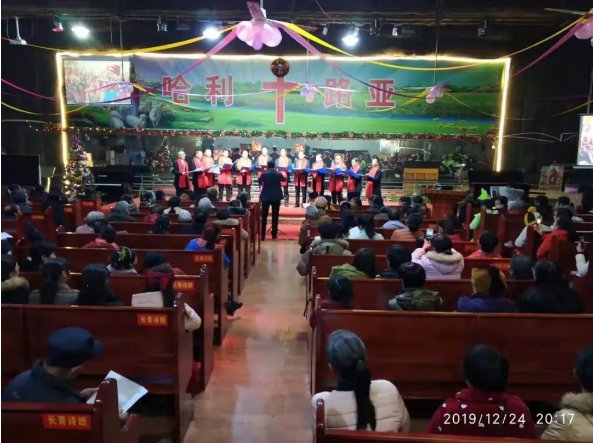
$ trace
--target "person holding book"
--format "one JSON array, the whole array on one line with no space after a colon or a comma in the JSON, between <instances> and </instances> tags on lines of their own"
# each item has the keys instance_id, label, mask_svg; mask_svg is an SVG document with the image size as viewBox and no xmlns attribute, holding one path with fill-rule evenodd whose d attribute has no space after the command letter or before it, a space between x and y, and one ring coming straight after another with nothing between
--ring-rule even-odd
<instances>
[{"instance_id":1,"label":"person holding book","mask_svg":"<svg viewBox=\"0 0 593 443\"><path fill-rule=\"evenodd\" d=\"M261 154L258 156L257 161L257 169L258 167L257 178L259 179L263 173L267 170L267 164L270 159L270 157L268 154L268 148L264 146L262 149Z\"/></svg>"},{"instance_id":2,"label":"person holding book","mask_svg":"<svg viewBox=\"0 0 593 443\"><path fill-rule=\"evenodd\" d=\"M288 188L290 180L289 173L287 170L279 170L280 174L284 177L283 189L284 203L287 208L289 205L289 195ZM278 168L288 168L291 162L287 156L286 149L282 148L280 152L280 155L277 160L276 164Z\"/></svg>"},{"instance_id":3,"label":"person holding book","mask_svg":"<svg viewBox=\"0 0 593 443\"><path fill-rule=\"evenodd\" d=\"M190 188L189 170L189 166L185 159L185 152L181 150L177 154L178 158L176 160L173 164L174 182L174 186L176 190L176 195L179 196L184 192Z\"/></svg>"},{"instance_id":4,"label":"person holding book","mask_svg":"<svg viewBox=\"0 0 593 443\"><path fill-rule=\"evenodd\" d=\"M249 195L251 191L252 179L252 161L249 157L249 150L244 150L241 155L241 156L237 161L236 167L238 172L237 177L238 194L241 194L243 192L247 192Z\"/></svg>"},{"instance_id":5,"label":"person holding book","mask_svg":"<svg viewBox=\"0 0 593 443\"><path fill-rule=\"evenodd\" d=\"M321 154L317 154L315 162L311 165L311 178L312 176L311 185L311 190L317 192L319 195L323 195L324 191L324 184L325 174L323 173L315 172L326 167L325 166Z\"/></svg>"},{"instance_id":6,"label":"person holding book","mask_svg":"<svg viewBox=\"0 0 593 443\"><path fill-rule=\"evenodd\" d=\"M331 193L332 199L332 204L340 204L343 198L342 194L344 183L344 171L347 169L341 154L336 154L334 160L331 165L331 169L335 172L330 176L329 185L329 189Z\"/></svg>"},{"instance_id":7,"label":"person holding book","mask_svg":"<svg viewBox=\"0 0 593 443\"><path fill-rule=\"evenodd\" d=\"M218 158L218 164L220 167L220 173L218 177L218 184L219 194L222 201L223 191L226 191L226 201L229 202L231 198L232 188L232 172L231 174L232 161L229 157L229 151L225 149L222 152L222 156Z\"/></svg>"},{"instance_id":8,"label":"person holding book","mask_svg":"<svg viewBox=\"0 0 593 443\"><path fill-rule=\"evenodd\" d=\"M365 195L368 200L372 195L381 196L381 184L382 172L378 158L374 157L372 160L371 168L368 173L366 177L368 181L367 182L366 190Z\"/></svg>"},{"instance_id":9,"label":"person holding book","mask_svg":"<svg viewBox=\"0 0 593 443\"><path fill-rule=\"evenodd\" d=\"M212 153L211 149L207 149L204 151L203 166L205 168L210 168L215 165L214 160L212 157ZM204 172L205 184L206 189L214 186L215 180L215 174L209 171L208 172Z\"/></svg>"},{"instance_id":10,"label":"person holding book","mask_svg":"<svg viewBox=\"0 0 593 443\"><path fill-rule=\"evenodd\" d=\"M207 184L207 180L205 172L201 171L192 173L192 180L195 194L198 202L200 198L206 194ZM200 169L204 169L205 167L204 155L202 151L196 151L195 155L192 159L190 163L190 170Z\"/></svg>"},{"instance_id":11,"label":"person holding book","mask_svg":"<svg viewBox=\"0 0 593 443\"><path fill-rule=\"evenodd\" d=\"M303 204L306 203L307 183L307 172L302 170L308 168L309 163L307 157L306 159L304 151L299 151L297 158L295 161L294 186L295 186L296 198L295 208L300 207L300 201L301 195Z\"/></svg>"},{"instance_id":12,"label":"person holding book","mask_svg":"<svg viewBox=\"0 0 593 443\"><path fill-rule=\"evenodd\" d=\"M349 175L347 183L347 198L349 201L355 198L359 198L361 194L362 188L362 178L359 174L360 170L360 166L357 158L352 158L350 170L354 175ZM355 176L358 175L358 177Z\"/></svg>"}]
</instances>

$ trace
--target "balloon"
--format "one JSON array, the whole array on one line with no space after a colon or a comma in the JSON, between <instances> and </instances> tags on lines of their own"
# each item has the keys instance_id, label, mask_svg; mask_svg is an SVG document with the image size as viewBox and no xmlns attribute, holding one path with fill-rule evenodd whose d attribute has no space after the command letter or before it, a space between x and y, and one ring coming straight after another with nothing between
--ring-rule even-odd
<instances>
[{"instance_id":1,"label":"balloon","mask_svg":"<svg viewBox=\"0 0 593 443\"><path fill-rule=\"evenodd\" d=\"M254 39L249 40L244 42L250 46L253 46Z\"/></svg>"},{"instance_id":2,"label":"balloon","mask_svg":"<svg viewBox=\"0 0 593 443\"><path fill-rule=\"evenodd\" d=\"M441 88L438 86L433 86L430 91L429 96L435 97L436 98L440 98L443 96L443 92Z\"/></svg>"},{"instance_id":3,"label":"balloon","mask_svg":"<svg viewBox=\"0 0 593 443\"><path fill-rule=\"evenodd\" d=\"M575 34L575 36L579 39L588 39L593 37L593 19L589 19L589 21L582 26Z\"/></svg>"},{"instance_id":4,"label":"balloon","mask_svg":"<svg viewBox=\"0 0 593 443\"><path fill-rule=\"evenodd\" d=\"M275 47L279 45L282 40L282 35L279 29L273 27L272 30L271 34L269 37L267 42L265 42L267 46L271 47Z\"/></svg>"},{"instance_id":5,"label":"balloon","mask_svg":"<svg viewBox=\"0 0 593 443\"><path fill-rule=\"evenodd\" d=\"M307 96L311 91L311 89L309 85L308 84L303 86L302 86L300 90L300 95L305 96Z\"/></svg>"},{"instance_id":6,"label":"balloon","mask_svg":"<svg viewBox=\"0 0 593 443\"><path fill-rule=\"evenodd\" d=\"M134 88L132 84L128 83L125 87L124 90L126 93L130 93L130 94L134 92Z\"/></svg>"},{"instance_id":7,"label":"balloon","mask_svg":"<svg viewBox=\"0 0 593 443\"><path fill-rule=\"evenodd\" d=\"M426 98L426 102L429 104L433 104L435 102L436 98L434 96L428 95Z\"/></svg>"},{"instance_id":8,"label":"balloon","mask_svg":"<svg viewBox=\"0 0 593 443\"><path fill-rule=\"evenodd\" d=\"M236 33L238 38L243 41L246 42L255 38L257 33L251 21L241 21L237 27Z\"/></svg>"},{"instance_id":9,"label":"balloon","mask_svg":"<svg viewBox=\"0 0 593 443\"><path fill-rule=\"evenodd\" d=\"M590 20L582 27L588 29L589 34L590 35L588 36L593 38L593 18L588 19Z\"/></svg>"},{"instance_id":10,"label":"balloon","mask_svg":"<svg viewBox=\"0 0 593 443\"><path fill-rule=\"evenodd\" d=\"M315 97L315 93L314 92L310 92L310 93L306 95L306 100L308 103L312 103L313 102Z\"/></svg>"},{"instance_id":11,"label":"balloon","mask_svg":"<svg viewBox=\"0 0 593 443\"><path fill-rule=\"evenodd\" d=\"M263 47L263 43L258 39L257 38L253 41L252 45L255 50L258 51Z\"/></svg>"},{"instance_id":12,"label":"balloon","mask_svg":"<svg viewBox=\"0 0 593 443\"><path fill-rule=\"evenodd\" d=\"M269 24L268 23L264 23L262 27L259 30L258 36L261 41L265 43L267 40L271 38L273 31L274 28Z\"/></svg>"}]
</instances>

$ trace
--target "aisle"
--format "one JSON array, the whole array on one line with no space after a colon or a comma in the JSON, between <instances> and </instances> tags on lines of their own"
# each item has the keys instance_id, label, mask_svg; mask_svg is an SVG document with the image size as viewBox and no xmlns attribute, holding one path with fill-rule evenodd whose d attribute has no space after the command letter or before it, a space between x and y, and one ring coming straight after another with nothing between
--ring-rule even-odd
<instances>
[{"instance_id":1,"label":"aisle","mask_svg":"<svg viewBox=\"0 0 593 443\"><path fill-rule=\"evenodd\" d=\"M304 280L297 273L295 268L300 256L296 242L280 241L266 241L262 246L258 264L252 271L240 300L244 302L244 307L238 311L222 347L216 349L214 372L205 392L197 396L195 418L185 438L185 443L203 442L240 443L302 443L311 441L311 413L310 406L307 337L309 330L308 324L302 315L304 307Z\"/></svg>"}]
</instances>

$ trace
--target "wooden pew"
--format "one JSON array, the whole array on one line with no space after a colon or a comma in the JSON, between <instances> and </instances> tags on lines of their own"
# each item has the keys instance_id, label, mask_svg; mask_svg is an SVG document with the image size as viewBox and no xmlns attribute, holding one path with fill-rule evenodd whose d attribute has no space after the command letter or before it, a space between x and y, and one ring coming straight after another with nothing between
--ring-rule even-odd
<instances>
[{"instance_id":1,"label":"wooden pew","mask_svg":"<svg viewBox=\"0 0 593 443\"><path fill-rule=\"evenodd\" d=\"M473 239L477 242L480 236L483 232L488 231L496 235L498 230L500 217L504 214L500 212L495 214L488 214L486 210L482 209L481 214L480 226L473 233ZM499 243L495 251L497 253L501 253L504 241L500 241L501 239L499 238ZM466 239L469 239L469 224L466 231Z\"/></svg>"},{"instance_id":2,"label":"wooden pew","mask_svg":"<svg viewBox=\"0 0 593 443\"><path fill-rule=\"evenodd\" d=\"M588 346L593 335L593 315L507 314L480 314L472 313L329 310L321 310L318 303L315 336L315 359L312 386L315 393L334 387L335 381L328 364L325 346L329 333L341 329L347 329L359 336L366 346L369 367L374 379L385 379L394 382L404 398L446 398L464 387L461 371L461 366L466 353L475 344L485 344L493 347L511 361L507 393L518 395L525 401L544 401L555 403L564 393L579 390L573 372L574 359Z\"/></svg>"},{"instance_id":3,"label":"wooden pew","mask_svg":"<svg viewBox=\"0 0 593 443\"><path fill-rule=\"evenodd\" d=\"M1 222L2 228L2 232L5 232L9 234L13 237L17 237L17 220L12 220L2 219ZM14 239L17 240L18 238Z\"/></svg>"},{"instance_id":4,"label":"wooden pew","mask_svg":"<svg viewBox=\"0 0 593 443\"><path fill-rule=\"evenodd\" d=\"M22 371L29 369L34 362L47 356L47 339L54 331L67 327L80 327L89 331L104 347L104 354L99 358L86 362L78 378L73 383L74 388L80 389L99 385L109 371L113 370L140 383L152 394L172 395L174 399L174 443L181 443L193 416L193 402L186 392L193 368L192 337L184 328L184 304L182 296L178 294L173 308L159 308L66 306L19 305L4 305L2 311L11 310L13 315L23 318L25 344L20 350L27 365ZM3 323L1 333L18 334L22 332L8 330ZM3 378L16 375L5 373L4 363L2 367Z\"/></svg>"},{"instance_id":5,"label":"wooden pew","mask_svg":"<svg viewBox=\"0 0 593 443\"><path fill-rule=\"evenodd\" d=\"M143 223L142 220L150 213L146 214L148 213L138 212L140 213L129 213L130 216L136 219L136 222L140 222ZM178 223L178 218L179 214L175 213L176 214L163 214L163 216L166 216L170 218L171 223ZM105 213L105 218L107 219L111 211L105 210L102 211ZM154 229L154 223L149 223L152 225L152 229ZM186 224L190 224L185 222L182 226Z\"/></svg>"},{"instance_id":6,"label":"wooden pew","mask_svg":"<svg viewBox=\"0 0 593 443\"><path fill-rule=\"evenodd\" d=\"M82 200L78 199L73 202L74 206L75 222L76 227L83 225L87 214L92 211L101 211L101 196L98 194L94 200Z\"/></svg>"},{"instance_id":7,"label":"wooden pew","mask_svg":"<svg viewBox=\"0 0 593 443\"><path fill-rule=\"evenodd\" d=\"M26 223L29 222L37 229L45 241L46 240L55 243L56 239L56 228L53 209L50 207L44 212L25 212L20 215L17 220L17 240L27 239L26 228Z\"/></svg>"},{"instance_id":8,"label":"wooden pew","mask_svg":"<svg viewBox=\"0 0 593 443\"><path fill-rule=\"evenodd\" d=\"M349 250L354 254L360 249L366 248L371 249L378 255L384 255L389 247L393 245L400 244L412 252L416 249L415 241L400 241L388 239L384 240L368 240L348 239L349 246ZM464 257L471 254L479 249L479 243L463 241L461 242L453 242L453 248L460 252ZM308 236L309 245L312 241L313 237Z\"/></svg>"},{"instance_id":9,"label":"wooden pew","mask_svg":"<svg viewBox=\"0 0 593 443\"><path fill-rule=\"evenodd\" d=\"M100 384L95 403L90 405L10 402L2 402L1 409L2 434L9 441L39 442L50 443L77 443L82 442L105 443L139 443L138 417L132 413L127 420L124 427L120 428L118 406L117 381L113 379L107 379Z\"/></svg>"}]
</instances>

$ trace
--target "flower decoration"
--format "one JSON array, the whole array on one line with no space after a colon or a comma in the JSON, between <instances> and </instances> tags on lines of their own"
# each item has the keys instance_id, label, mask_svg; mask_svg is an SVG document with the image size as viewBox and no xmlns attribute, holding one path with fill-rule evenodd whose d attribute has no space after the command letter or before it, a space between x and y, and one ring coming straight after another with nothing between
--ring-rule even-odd
<instances>
[{"instance_id":1,"label":"flower decoration","mask_svg":"<svg viewBox=\"0 0 593 443\"><path fill-rule=\"evenodd\" d=\"M289 73L290 69L290 64L283 58L279 57L279 58L274 59L271 63L270 69L275 76L280 78L285 76Z\"/></svg>"}]
</instances>

